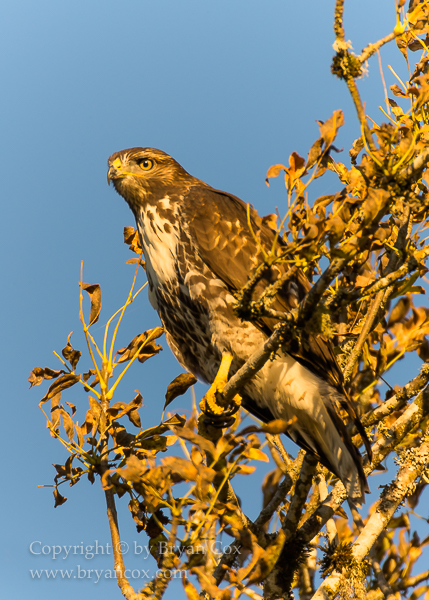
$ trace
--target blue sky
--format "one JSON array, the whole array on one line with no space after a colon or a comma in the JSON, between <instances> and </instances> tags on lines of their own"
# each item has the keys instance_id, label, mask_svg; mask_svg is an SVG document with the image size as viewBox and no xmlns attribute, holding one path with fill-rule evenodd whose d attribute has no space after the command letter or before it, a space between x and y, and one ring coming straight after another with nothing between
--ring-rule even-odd
<instances>
[{"instance_id":1,"label":"blue sky","mask_svg":"<svg viewBox=\"0 0 429 600\"><path fill-rule=\"evenodd\" d=\"M31 595L68 600L78 593L92 598L121 597L113 582L88 578L48 581L31 579L30 569L112 569L112 556L83 557L78 548L109 543L103 495L98 482L62 489L70 501L54 511L51 490L36 487L53 482L53 463L64 462L66 455L58 443L49 436L37 405L46 388L28 390L27 377L34 366L61 368L51 351L62 349L71 330L73 347L84 350L78 315L80 261L84 260L84 281L101 284L104 307L95 334L125 299L134 270L124 262L132 256L122 240L123 226L135 224L127 205L106 183L106 160L115 151L134 146L154 146L172 154L190 173L255 205L262 215L283 209L285 196L281 181L274 181L268 190L263 180L270 165L286 161L293 150L304 156L318 135L317 119L326 120L335 109L344 109L346 122L336 144L346 149L359 134L355 113L344 84L331 75L333 1L309 0L304 4L282 0L186 1L65 2L17 0L3 5L0 35L2 92L0 96L3 215L0 226L3 262L2 314L3 443L5 462L2 499L2 588L10 597ZM118 399L131 400L137 387L143 394L142 420L147 427L159 422L166 386L181 370L163 341L164 351L145 365L134 368ZM346 39L351 39L356 51L392 31L395 21L394 0L346 2ZM118 343L125 345L136 334L158 324L158 318L151 308L144 292L128 312ZM377 59L372 59L368 77L358 82L370 116L381 121L377 106L384 100ZM136 532L124 501L120 506L122 534L129 545L146 543ZM390 63L406 78L405 66L393 46L381 52L388 86L396 82L386 69ZM247 478L239 491L248 502L247 513L256 517L262 500L259 494L245 494L256 484ZM74 557L34 554L53 545L78 547ZM318 179L314 197L340 189L334 176ZM403 383L418 370L418 360L398 369L391 384ZM154 564L129 550L130 567L153 570ZM86 411L86 397L76 388L63 396ZM178 413L191 410L190 392L172 406ZM181 593L176 585L166 597ZM374 490L380 480L371 479Z\"/></svg>"}]
</instances>

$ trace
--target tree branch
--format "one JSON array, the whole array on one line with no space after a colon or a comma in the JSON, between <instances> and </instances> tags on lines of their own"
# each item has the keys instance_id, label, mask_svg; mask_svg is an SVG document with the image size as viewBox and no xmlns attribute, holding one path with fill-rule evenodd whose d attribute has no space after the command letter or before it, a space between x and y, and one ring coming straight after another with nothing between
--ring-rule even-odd
<instances>
[{"instance_id":1,"label":"tree branch","mask_svg":"<svg viewBox=\"0 0 429 600\"><path fill-rule=\"evenodd\" d=\"M356 364L358 361L364 344L376 321L379 310L383 302L387 300L393 290L393 285L378 292L371 304L366 316L365 322L354 348L349 357L343 372L345 382L349 381ZM398 262L402 259L397 256L398 252L402 254L409 231L409 226L411 211L409 205L405 205L404 213L395 244L394 249L391 253L388 264L385 271L388 275L396 269Z\"/></svg>"},{"instance_id":2,"label":"tree branch","mask_svg":"<svg viewBox=\"0 0 429 600\"><path fill-rule=\"evenodd\" d=\"M274 513L282 503L289 492L296 483L302 468L305 452L301 450L295 460L289 468L282 482L280 483L276 492L266 507L264 507L257 518L254 523L255 527L259 529L269 521Z\"/></svg>"},{"instance_id":3,"label":"tree branch","mask_svg":"<svg viewBox=\"0 0 429 600\"><path fill-rule=\"evenodd\" d=\"M364 427L371 427L390 414L402 406L406 401L414 396L422 390L426 386L429 381L429 364L425 363L422 366L419 374L399 390L396 394L362 417L361 421Z\"/></svg>"},{"instance_id":4,"label":"tree branch","mask_svg":"<svg viewBox=\"0 0 429 600\"><path fill-rule=\"evenodd\" d=\"M345 0L336 0L335 10L334 15L334 30L337 40L344 43L345 41L345 37L343 25L344 1Z\"/></svg>"},{"instance_id":5,"label":"tree branch","mask_svg":"<svg viewBox=\"0 0 429 600\"><path fill-rule=\"evenodd\" d=\"M349 357L343 372L345 384L349 382L356 364L358 361L363 347L371 330L378 313L379 309L384 297L386 290L381 290L374 298L366 315L365 321L355 345Z\"/></svg>"},{"instance_id":6,"label":"tree branch","mask_svg":"<svg viewBox=\"0 0 429 600\"><path fill-rule=\"evenodd\" d=\"M395 596L391 587L388 583L386 579L382 569L379 563L375 557L375 550L374 545L368 555L371 557L371 562L374 574L375 574L379 588L383 593L385 600L396 600L396 596Z\"/></svg>"},{"instance_id":7,"label":"tree branch","mask_svg":"<svg viewBox=\"0 0 429 600\"><path fill-rule=\"evenodd\" d=\"M338 545L338 534L336 526L334 519L330 518L326 524L326 529L328 537L328 542L330 547L334 547ZM320 501L323 502L328 496L328 490L325 478L323 471L323 467L319 465L319 472L316 477L317 485L318 483Z\"/></svg>"},{"instance_id":8,"label":"tree branch","mask_svg":"<svg viewBox=\"0 0 429 600\"><path fill-rule=\"evenodd\" d=\"M429 570L428 570L416 576L408 578L404 580L399 582L395 585L395 589L405 591L410 587L414 587L423 581L429 578Z\"/></svg>"},{"instance_id":9,"label":"tree branch","mask_svg":"<svg viewBox=\"0 0 429 600\"><path fill-rule=\"evenodd\" d=\"M265 342L262 347L251 356L246 362L231 378L225 386L223 390L223 395L225 402L230 402L243 386L246 383L260 370L269 359L273 352L276 352L284 340L285 333L289 328L290 324L278 324L275 328L274 332Z\"/></svg>"},{"instance_id":10,"label":"tree branch","mask_svg":"<svg viewBox=\"0 0 429 600\"><path fill-rule=\"evenodd\" d=\"M295 486L295 492L292 497L285 521L282 525L282 527L286 535L286 541L294 535L298 526L307 497L312 484L314 474L315 474L318 462L316 458L310 454L306 453L302 466L299 478Z\"/></svg>"},{"instance_id":11,"label":"tree branch","mask_svg":"<svg viewBox=\"0 0 429 600\"><path fill-rule=\"evenodd\" d=\"M370 517L364 529L352 547L352 555L357 562L361 562L366 556L388 524L394 513L402 501L412 489L415 481L422 473L429 462L429 439L425 438L421 446L412 450L412 456L400 467L396 479L386 488L376 509ZM335 597L341 585L343 575L335 570L330 576L325 579L313 597L313 600L326 600Z\"/></svg>"},{"instance_id":12,"label":"tree branch","mask_svg":"<svg viewBox=\"0 0 429 600\"><path fill-rule=\"evenodd\" d=\"M423 390L418 397L397 420L390 429L388 435L384 435L377 441L373 447L373 459L370 465L367 460L364 469L366 475L368 475L374 470L395 447L399 445L408 433L414 429L429 413L429 390ZM342 483L339 481L333 488L326 499L315 512L300 528L297 532L296 537L304 544L308 543L317 535L320 530L333 515L347 497L347 493Z\"/></svg>"},{"instance_id":13,"label":"tree branch","mask_svg":"<svg viewBox=\"0 0 429 600\"><path fill-rule=\"evenodd\" d=\"M172 570L174 569L176 556L173 550L169 550L175 548L176 544L178 524L178 518L174 514L172 521L170 532L167 544L167 550L164 552L160 568L158 570L154 582L154 592L152 598L160 600L164 594L171 579L172 575Z\"/></svg>"},{"instance_id":14,"label":"tree branch","mask_svg":"<svg viewBox=\"0 0 429 600\"><path fill-rule=\"evenodd\" d=\"M358 299L375 294L380 291L384 290L396 281L400 279L415 270L419 267L419 262L429 255L429 248L427 247L418 252L419 260L414 255L409 257L403 265L388 275L382 277L365 287L356 289L350 292L343 289L340 289L329 302L328 305L333 310L341 305L346 305Z\"/></svg>"},{"instance_id":15,"label":"tree branch","mask_svg":"<svg viewBox=\"0 0 429 600\"><path fill-rule=\"evenodd\" d=\"M284 447L281 439L279 434L275 434L265 433L274 461L279 469L280 469L285 476L288 472L288 468L292 465L292 461L289 457ZM277 452L273 452L274 449Z\"/></svg>"},{"instance_id":16,"label":"tree branch","mask_svg":"<svg viewBox=\"0 0 429 600\"><path fill-rule=\"evenodd\" d=\"M264 585L264 598L272 600L285 597L283 593L290 584L290 581L293 577L294 566L298 568L299 564L296 557L300 554L299 547L294 549L295 559L289 559L289 551L288 542L293 538L300 521L302 514L318 463L317 458L306 452L299 477L296 483L294 493L292 496L285 520L281 526L285 534L285 543L277 563L266 579Z\"/></svg>"},{"instance_id":17,"label":"tree branch","mask_svg":"<svg viewBox=\"0 0 429 600\"><path fill-rule=\"evenodd\" d=\"M105 494L107 507L107 513L111 535L114 561L114 568L116 575L118 584L124 597L128 600L140 600L143 596L136 594L125 575L125 567L121 547L121 540L120 536L115 503L114 494L111 488L105 490Z\"/></svg>"},{"instance_id":18,"label":"tree branch","mask_svg":"<svg viewBox=\"0 0 429 600\"><path fill-rule=\"evenodd\" d=\"M403 169L397 174L396 179L399 183L404 184L412 180L415 176L419 176L422 170L426 167L429 162L429 147L420 153L414 160L412 163Z\"/></svg>"},{"instance_id":19,"label":"tree branch","mask_svg":"<svg viewBox=\"0 0 429 600\"><path fill-rule=\"evenodd\" d=\"M270 502L263 508L253 525L255 531L262 530L263 526L270 520L272 516L282 503L289 492L296 483L300 473L305 454L305 451L300 451L294 462L290 465L284 478ZM242 545L240 541L236 540L229 545L225 550L213 574L216 581L216 585L220 584L225 574L227 567L232 565Z\"/></svg>"},{"instance_id":20,"label":"tree branch","mask_svg":"<svg viewBox=\"0 0 429 600\"><path fill-rule=\"evenodd\" d=\"M384 45L389 42L395 39L396 35L393 31L387 35L383 38L374 43L368 44L363 50L361 54L357 57L361 64L365 62L376 52Z\"/></svg>"},{"instance_id":21,"label":"tree branch","mask_svg":"<svg viewBox=\"0 0 429 600\"><path fill-rule=\"evenodd\" d=\"M375 152L377 149L371 136L364 109L354 77L360 76L362 72L361 67L362 63L359 58L349 53L348 50L349 45L345 40L345 35L343 23L344 4L344 0L337 0L334 15L334 30L336 37L336 45L339 70L333 69L333 72L345 80L355 106L364 136L366 142L371 151Z\"/></svg>"},{"instance_id":22,"label":"tree branch","mask_svg":"<svg viewBox=\"0 0 429 600\"><path fill-rule=\"evenodd\" d=\"M416 427L429 413L429 391L426 387L419 395L416 399L404 412L396 421L386 434L383 435L373 446L373 458L371 466L366 458L364 468L366 475L370 474L374 468L378 466L391 451L402 442L406 435Z\"/></svg>"}]
</instances>

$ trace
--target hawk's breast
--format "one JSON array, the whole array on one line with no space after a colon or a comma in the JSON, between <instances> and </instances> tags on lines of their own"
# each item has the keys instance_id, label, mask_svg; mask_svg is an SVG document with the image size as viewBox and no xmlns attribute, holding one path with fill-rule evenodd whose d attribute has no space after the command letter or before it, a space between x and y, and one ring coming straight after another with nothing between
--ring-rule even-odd
<instances>
[{"instance_id":1,"label":"hawk's breast","mask_svg":"<svg viewBox=\"0 0 429 600\"><path fill-rule=\"evenodd\" d=\"M156 204L142 207L136 215L136 220L146 264L146 269L149 285L149 300L161 318L166 332L167 340L175 356L184 367L201 379L209 381L212 371L216 372L219 357L213 352L208 311L204 301L208 280L202 272L203 266L196 255L191 242L180 225L181 221L176 207L167 196Z\"/></svg>"},{"instance_id":2,"label":"hawk's breast","mask_svg":"<svg viewBox=\"0 0 429 600\"><path fill-rule=\"evenodd\" d=\"M167 334L167 340L175 356L186 369L207 382L212 382L217 372L223 351L231 352L235 358L230 372L234 372L264 341L264 335L248 322L242 322L234 315L233 308L235 300L224 281L216 276L200 255L195 241L191 236L181 214L180 204L172 202L168 196L154 204L141 207L136 219L146 263L146 268L149 284L149 300L160 316Z\"/></svg>"},{"instance_id":3,"label":"hawk's breast","mask_svg":"<svg viewBox=\"0 0 429 600\"><path fill-rule=\"evenodd\" d=\"M177 251L179 240L179 233L177 223L175 219L175 211L169 197L165 196L157 205L150 205L140 209L140 213L136 215L136 219L142 247L146 262L146 267L149 284L149 299L154 309L159 310L158 290L167 290L171 293L178 284L177 261Z\"/></svg>"}]
</instances>

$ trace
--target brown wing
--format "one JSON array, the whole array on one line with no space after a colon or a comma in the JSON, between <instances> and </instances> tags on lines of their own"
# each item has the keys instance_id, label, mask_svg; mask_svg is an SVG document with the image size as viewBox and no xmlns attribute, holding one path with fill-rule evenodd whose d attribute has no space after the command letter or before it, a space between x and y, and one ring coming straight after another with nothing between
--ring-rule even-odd
<instances>
[{"instance_id":1,"label":"brown wing","mask_svg":"<svg viewBox=\"0 0 429 600\"><path fill-rule=\"evenodd\" d=\"M276 234L264 224L254 209L250 210L250 223L260 245L253 238L247 220L247 205L239 198L214 189L194 186L188 192L185 203L181 206L192 237L197 243L200 256L213 272L228 285L231 291L238 291L246 284L251 274L263 260L262 246L268 252L271 248ZM330 344L321 336L310 336L302 346L293 352L293 356L307 368L343 393L342 374L336 361ZM278 293L272 304L274 309L287 313L302 300L312 286L302 272L298 272L292 284L288 282L284 288ZM284 262L274 266L259 283L256 289L256 297L289 268ZM268 318L262 318L258 324L268 335L272 332L274 321ZM285 246L284 241L278 238L278 252L283 253Z\"/></svg>"},{"instance_id":2,"label":"brown wing","mask_svg":"<svg viewBox=\"0 0 429 600\"><path fill-rule=\"evenodd\" d=\"M275 232L265 225L255 210L251 208L248 216L248 207L242 200L234 196L202 184L190 187L181 208L191 236L197 244L198 250L202 259L217 276L226 283L232 292L240 290L247 282L251 274L263 261L263 248L267 253L271 248L276 236ZM362 425L343 387L343 376L334 355L331 344L324 337L310 335L291 354L297 361L338 390L343 396L342 406L356 425L363 439L369 457L371 457L371 447ZM298 272L292 283L288 282L284 288L278 293L272 304L274 309L284 312L289 311L297 305L311 289L311 285L303 273ZM259 283L256 288L256 297L288 269L287 263L279 263L273 267ZM343 431L344 425L338 414L336 407L331 402L327 408L343 439L348 440L349 436ZM257 324L269 336L275 322L268 318L262 318ZM278 236L277 245L279 254L284 252L285 244ZM254 234L249 230L248 218Z\"/></svg>"}]
</instances>

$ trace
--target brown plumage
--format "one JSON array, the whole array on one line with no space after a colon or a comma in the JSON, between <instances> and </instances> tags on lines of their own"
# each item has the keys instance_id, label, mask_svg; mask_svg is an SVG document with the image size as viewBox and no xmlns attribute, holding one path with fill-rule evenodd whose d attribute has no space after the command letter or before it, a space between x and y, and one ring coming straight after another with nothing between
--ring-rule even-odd
<instances>
[{"instance_id":1,"label":"brown plumage","mask_svg":"<svg viewBox=\"0 0 429 600\"><path fill-rule=\"evenodd\" d=\"M261 246L269 250L276 235L251 208L250 215L252 229L258 239L258 245L249 229L246 204L235 196L212 188L189 174L170 155L152 148L133 148L113 154L109 160L108 180L113 182L115 189L128 203L135 217L145 258L149 285L149 299L159 314L165 328L168 343L179 362L202 381L212 383L218 370L223 352L230 352L234 358L231 368L231 375L257 350L272 331L273 321L265 317L254 323L239 320L233 311L234 293L243 287L254 270L262 261ZM295 416L297 421L287 433L297 444L314 454L324 465L342 480L354 502L361 504L368 489L359 452L353 444L340 415L339 406L346 408L359 427L367 444L366 436L343 389L342 376L329 343L319 336L307 338L290 353L279 351L275 360L269 361L244 389L242 394L245 408L264 421ZM279 311L289 311L299 303L312 286L300 271L283 286L271 305ZM260 293L288 268L283 262L272 268L258 285L256 291ZM279 252L284 251L284 242L278 239Z\"/></svg>"}]
</instances>

